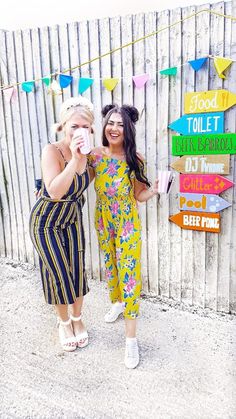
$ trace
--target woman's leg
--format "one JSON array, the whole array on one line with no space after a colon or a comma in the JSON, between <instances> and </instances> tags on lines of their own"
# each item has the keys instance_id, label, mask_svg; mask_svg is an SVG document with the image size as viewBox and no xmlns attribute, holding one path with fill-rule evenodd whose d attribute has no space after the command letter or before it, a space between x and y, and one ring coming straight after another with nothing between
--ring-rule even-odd
<instances>
[{"instance_id":1,"label":"woman's leg","mask_svg":"<svg viewBox=\"0 0 236 419\"><path fill-rule=\"evenodd\" d=\"M72 327L71 321L69 317L68 310L68 305L66 304L57 304L59 305L55 305L55 310L57 314L59 321L59 337L62 348L66 351L70 351L70 352L75 350L77 345L76 341Z\"/></svg>"},{"instance_id":2,"label":"woman's leg","mask_svg":"<svg viewBox=\"0 0 236 419\"><path fill-rule=\"evenodd\" d=\"M74 303L70 305L70 311L71 315L75 318L79 318L81 316L82 310L83 301L84 297L82 296L80 297L78 297ZM84 332L86 330L83 324L82 320L72 320L74 334L77 335Z\"/></svg>"},{"instance_id":3,"label":"woman's leg","mask_svg":"<svg viewBox=\"0 0 236 419\"><path fill-rule=\"evenodd\" d=\"M136 336L136 332L137 320L135 319L125 318L125 334L127 338L135 338Z\"/></svg>"}]
</instances>

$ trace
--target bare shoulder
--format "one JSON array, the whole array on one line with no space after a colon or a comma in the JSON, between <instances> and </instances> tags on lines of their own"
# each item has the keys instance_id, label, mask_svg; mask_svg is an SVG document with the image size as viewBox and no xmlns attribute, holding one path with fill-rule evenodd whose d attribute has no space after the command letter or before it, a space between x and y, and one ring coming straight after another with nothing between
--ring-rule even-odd
<instances>
[{"instance_id":1,"label":"bare shoulder","mask_svg":"<svg viewBox=\"0 0 236 419\"><path fill-rule=\"evenodd\" d=\"M42 151L42 160L45 161L45 160L47 161L52 159L55 160L60 161L60 156L57 148L55 144L54 143L50 143L46 145L45 145Z\"/></svg>"},{"instance_id":2,"label":"bare shoulder","mask_svg":"<svg viewBox=\"0 0 236 419\"><path fill-rule=\"evenodd\" d=\"M57 151L57 149L54 143L49 143L43 147L42 153L44 154L51 153L49 154L53 153L56 153Z\"/></svg>"},{"instance_id":3,"label":"bare shoulder","mask_svg":"<svg viewBox=\"0 0 236 419\"><path fill-rule=\"evenodd\" d=\"M105 147L101 146L96 146L98 147L93 148L90 154L97 155L103 155L105 153L104 149L105 151Z\"/></svg>"}]
</instances>

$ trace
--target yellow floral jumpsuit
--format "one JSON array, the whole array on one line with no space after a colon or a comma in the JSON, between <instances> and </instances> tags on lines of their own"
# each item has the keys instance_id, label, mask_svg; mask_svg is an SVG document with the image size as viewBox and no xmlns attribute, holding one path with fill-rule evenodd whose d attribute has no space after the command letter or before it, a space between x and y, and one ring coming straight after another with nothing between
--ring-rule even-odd
<instances>
[{"instance_id":1,"label":"yellow floral jumpsuit","mask_svg":"<svg viewBox=\"0 0 236 419\"><path fill-rule=\"evenodd\" d=\"M97 196L95 215L95 224L98 236L99 244L104 254L105 268L105 275L108 282L108 286L110 294L110 299L113 304L120 299L125 304L124 317L133 319L137 317L139 312L139 303L141 287L141 223L140 221L132 183L134 176L128 176L129 168L126 161L120 160L99 154L91 153L89 157L89 165L94 168L95 176L95 189Z\"/></svg>"}]
</instances>

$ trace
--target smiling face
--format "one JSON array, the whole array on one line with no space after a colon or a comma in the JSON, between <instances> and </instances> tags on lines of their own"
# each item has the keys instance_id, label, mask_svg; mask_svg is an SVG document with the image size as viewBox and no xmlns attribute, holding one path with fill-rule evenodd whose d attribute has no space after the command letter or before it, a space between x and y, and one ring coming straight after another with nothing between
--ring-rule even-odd
<instances>
[{"instance_id":1,"label":"smiling face","mask_svg":"<svg viewBox=\"0 0 236 419\"><path fill-rule=\"evenodd\" d=\"M78 112L74 112L72 116L67 121L64 126L64 131L66 140L70 143L73 137L75 130L79 128L84 128L88 129L89 132L91 132L91 123L84 117Z\"/></svg>"},{"instance_id":2,"label":"smiling face","mask_svg":"<svg viewBox=\"0 0 236 419\"><path fill-rule=\"evenodd\" d=\"M105 135L108 142L110 146L119 146L123 145L124 139L124 132L123 121L122 116L118 113L113 112L110 116L107 122L107 124L105 128Z\"/></svg>"}]
</instances>

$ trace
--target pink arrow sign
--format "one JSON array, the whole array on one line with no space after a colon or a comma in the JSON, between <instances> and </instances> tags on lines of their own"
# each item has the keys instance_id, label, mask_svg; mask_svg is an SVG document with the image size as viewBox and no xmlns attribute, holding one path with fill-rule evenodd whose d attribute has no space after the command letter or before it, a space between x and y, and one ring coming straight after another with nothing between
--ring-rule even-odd
<instances>
[{"instance_id":1,"label":"pink arrow sign","mask_svg":"<svg viewBox=\"0 0 236 419\"><path fill-rule=\"evenodd\" d=\"M194 193L215 194L219 194L225 190L233 186L233 182L224 177L217 175L192 175L180 174L180 192L188 193Z\"/></svg>"}]
</instances>

